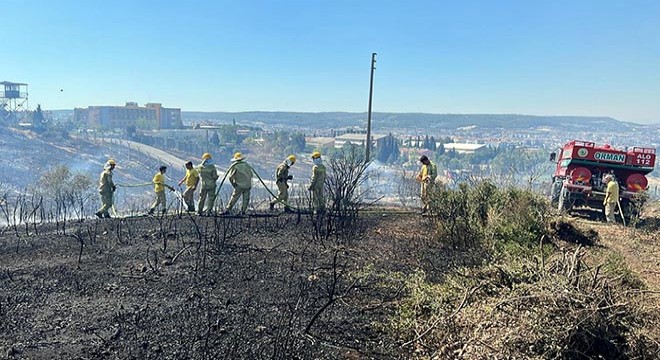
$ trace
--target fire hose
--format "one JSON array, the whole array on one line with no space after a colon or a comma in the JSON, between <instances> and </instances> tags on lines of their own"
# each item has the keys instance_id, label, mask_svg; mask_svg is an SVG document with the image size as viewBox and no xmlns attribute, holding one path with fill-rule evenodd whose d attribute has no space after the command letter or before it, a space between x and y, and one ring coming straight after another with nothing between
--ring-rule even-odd
<instances>
[{"instance_id":1,"label":"fire hose","mask_svg":"<svg viewBox=\"0 0 660 360\"><path fill-rule=\"evenodd\" d=\"M626 222L624 214L620 203L619 199L617 199L617 204L623 223L623 225L626 226Z\"/></svg>"},{"instance_id":2,"label":"fire hose","mask_svg":"<svg viewBox=\"0 0 660 360\"><path fill-rule=\"evenodd\" d=\"M277 199L277 195L274 194L265 183L256 170L249 164L245 163L256 176L259 181L273 198ZM215 194L213 208L215 205L215 200L218 196L222 186L224 183L230 171L237 163L236 161L228 168L226 172L217 189ZM297 208L282 200L277 201L288 207L297 211L299 211L302 209Z\"/></svg>"},{"instance_id":3,"label":"fire hose","mask_svg":"<svg viewBox=\"0 0 660 360\"><path fill-rule=\"evenodd\" d=\"M277 199L278 197L273 193L259 174L251 165L245 163L256 176L259 181L273 198ZM213 207L215 207L215 202L224 183L230 171L237 163L235 162L228 168L217 189L215 195L214 200ZM151 182L144 182L146 183L128 184L116 184L117 187L131 188L149 186L151 186L155 183ZM184 200L181 193L179 191L173 190L175 197L177 198L184 208L188 206L187 205ZM283 200L278 200L278 202L289 208L293 209L297 211L301 211L301 209L297 207L291 205L287 202ZM115 208L113 203L112 212L116 216ZM170 189L174 189L173 187Z\"/></svg>"},{"instance_id":4,"label":"fire hose","mask_svg":"<svg viewBox=\"0 0 660 360\"><path fill-rule=\"evenodd\" d=\"M150 186L154 185L154 183L152 182L143 182L145 183L131 184L115 184L116 187L131 188ZM162 184L173 192L175 196L183 205L185 207L187 206L184 201L182 195L173 187L166 184ZM116 218L117 214L113 201L112 212L113 214ZM113 192L113 196L114 198L114 194Z\"/></svg>"}]
</instances>

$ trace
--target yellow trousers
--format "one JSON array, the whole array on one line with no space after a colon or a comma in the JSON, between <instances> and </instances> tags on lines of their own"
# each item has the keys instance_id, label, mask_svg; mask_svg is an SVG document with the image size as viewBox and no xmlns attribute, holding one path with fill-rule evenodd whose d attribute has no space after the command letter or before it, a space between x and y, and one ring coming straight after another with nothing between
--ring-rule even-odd
<instances>
[{"instance_id":1,"label":"yellow trousers","mask_svg":"<svg viewBox=\"0 0 660 360\"><path fill-rule=\"evenodd\" d=\"M155 198L153 203L150 208L152 210L156 209L159 205L161 206L161 210L166 210L166 196L164 191L160 191L162 192L156 192Z\"/></svg>"},{"instance_id":2,"label":"yellow trousers","mask_svg":"<svg viewBox=\"0 0 660 360\"><path fill-rule=\"evenodd\" d=\"M203 213L204 211L209 212L213 211L213 206L215 201L216 193L216 187L206 189L202 188L200 191L200 196L197 209L198 213Z\"/></svg>"},{"instance_id":3,"label":"yellow trousers","mask_svg":"<svg viewBox=\"0 0 660 360\"><path fill-rule=\"evenodd\" d=\"M422 209L423 211L427 211L429 210L430 198L430 192L432 187L431 183L422 182L420 191L421 193L421 200L423 205Z\"/></svg>"},{"instance_id":4,"label":"yellow trousers","mask_svg":"<svg viewBox=\"0 0 660 360\"><path fill-rule=\"evenodd\" d=\"M325 204L324 191L323 187L315 187L317 188L312 188L312 203L315 208L315 210L319 211L323 211L325 208Z\"/></svg>"},{"instance_id":5,"label":"yellow trousers","mask_svg":"<svg viewBox=\"0 0 660 360\"><path fill-rule=\"evenodd\" d=\"M286 203L288 200L288 187L286 182L281 181L277 181L276 184L278 188L278 193L277 198L271 201L270 204L277 204L278 202L282 202Z\"/></svg>"},{"instance_id":6,"label":"yellow trousers","mask_svg":"<svg viewBox=\"0 0 660 360\"><path fill-rule=\"evenodd\" d=\"M101 199L101 203L102 205L98 212L104 215L109 214L108 211L113 205L113 193L111 192L102 192L100 193Z\"/></svg>"},{"instance_id":7,"label":"yellow trousers","mask_svg":"<svg viewBox=\"0 0 660 360\"><path fill-rule=\"evenodd\" d=\"M243 188L235 187L232 194L228 205L226 209L228 211L230 211L238 200L239 197L242 197L242 201L241 212L244 214L247 210L249 204L250 198L250 194L251 188Z\"/></svg>"},{"instance_id":8,"label":"yellow trousers","mask_svg":"<svg viewBox=\"0 0 660 360\"><path fill-rule=\"evenodd\" d=\"M187 187L182 196L186 205L188 209L186 210L191 211L195 211L194 201L193 199L195 188L189 187Z\"/></svg>"},{"instance_id":9,"label":"yellow trousers","mask_svg":"<svg viewBox=\"0 0 660 360\"><path fill-rule=\"evenodd\" d=\"M605 215L608 223L612 223L616 222L615 213L614 215L617 205L616 203L608 202L605 206Z\"/></svg>"}]
</instances>

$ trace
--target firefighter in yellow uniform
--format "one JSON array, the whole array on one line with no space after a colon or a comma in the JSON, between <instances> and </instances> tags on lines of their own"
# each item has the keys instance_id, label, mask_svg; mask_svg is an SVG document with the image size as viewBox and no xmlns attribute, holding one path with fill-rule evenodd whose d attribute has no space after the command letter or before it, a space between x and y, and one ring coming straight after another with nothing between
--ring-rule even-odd
<instances>
[{"instance_id":1,"label":"firefighter in yellow uniform","mask_svg":"<svg viewBox=\"0 0 660 360\"><path fill-rule=\"evenodd\" d=\"M619 200L619 187L618 183L611 174L605 175L604 181L607 185L606 191L606 195L603 203L605 207L605 211L606 219L608 223L615 223L616 221L614 214Z\"/></svg>"},{"instance_id":2,"label":"firefighter in yellow uniform","mask_svg":"<svg viewBox=\"0 0 660 360\"><path fill-rule=\"evenodd\" d=\"M326 168L322 161L320 152L316 151L312 153L312 159L313 163L311 180L308 189L311 193L312 203L317 213L321 213L325 211L324 185L326 177Z\"/></svg>"},{"instance_id":3,"label":"firefighter in yellow uniform","mask_svg":"<svg viewBox=\"0 0 660 360\"><path fill-rule=\"evenodd\" d=\"M171 189L169 190L174 192L174 188L166 184L165 183L165 173L168 167L164 166L161 166L158 173L154 175L152 182L154 185L155 194L155 198L154 203L150 206L149 214L153 214L156 208L160 205L161 207L161 211L164 215L166 212L166 203L165 188Z\"/></svg>"},{"instance_id":4,"label":"firefighter in yellow uniform","mask_svg":"<svg viewBox=\"0 0 660 360\"><path fill-rule=\"evenodd\" d=\"M251 167L245 160L241 153L237 151L234 155L231 161L233 162L228 172L227 177L234 189L224 214L229 214L240 197L242 198L241 214L245 214L249 204L253 173Z\"/></svg>"},{"instance_id":5,"label":"firefighter in yellow uniform","mask_svg":"<svg viewBox=\"0 0 660 360\"><path fill-rule=\"evenodd\" d=\"M214 206L216 194L216 182L219 177L212 158L211 154L205 152L202 156L202 162L197 169L201 182L201 187L199 200L197 210L199 215L203 215L205 213L210 214Z\"/></svg>"},{"instance_id":6,"label":"firefighter in yellow uniform","mask_svg":"<svg viewBox=\"0 0 660 360\"><path fill-rule=\"evenodd\" d=\"M185 165L186 169L186 173L184 177L178 184L180 187L185 181L186 189L182 196L187 207L187 211L191 212L195 211L194 201L193 200L194 192L196 189L199 182L199 174L197 170L193 167L193 163L189 160Z\"/></svg>"},{"instance_id":7,"label":"firefighter in yellow uniform","mask_svg":"<svg viewBox=\"0 0 660 360\"><path fill-rule=\"evenodd\" d=\"M288 200L288 187L289 189L288 180L293 180L293 176L289 174L289 168L296 162L296 158L294 155L290 155L277 167L276 172L276 184L278 188L278 194L276 198L270 202L270 210L272 211L275 205L279 202L283 203L285 207L285 212L290 212L291 210L287 202Z\"/></svg>"},{"instance_id":8,"label":"firefighter in yellow uniform","mask_svg":"<svg viewBox=\"0 0 660 360\"><path fill-rule=\"evenodd\" d=\"M432 187L435 183L437 176L437 167L426 155L422 155L419 160L422 164L422 167L420 171L417 176L417 181L419 181L421 185L421 199L423 204L422 213L426 213L429 209L430 200L429 193Z\"/></svg>"},{"instance_id":9,"label":"firefighter in yellow uniform","mask_svg":"<svg viewBox=\"0 0 660 360\"><path fill-rule=\"evenodd\" d=\"M99 193L101 198L101 202L102 206L95 214L98 218L109 218L111 217L108 211L113 205L113 195L116 189L116 187L112 179L113 175L113 171L116 165L115 160L109 159L104 166L104 168L100 176L99 183Z\"/></svg>"}]
</instances>

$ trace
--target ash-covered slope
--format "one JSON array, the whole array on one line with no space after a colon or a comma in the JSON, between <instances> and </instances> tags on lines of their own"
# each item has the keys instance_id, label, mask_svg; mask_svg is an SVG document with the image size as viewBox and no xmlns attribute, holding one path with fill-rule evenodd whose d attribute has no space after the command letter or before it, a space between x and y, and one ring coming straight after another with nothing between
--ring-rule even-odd
<instances>
[{"instance_id":1,"label":"ash-covered slope","mask_svg":"<svg viewBox=\"0 0 660 360\"><path fill-rule=\"evenodd\" d=\"M123 146L97 140L71 137L41 137L31 132L5 128L0 128L0 162L0 189L3 193L8 192L31 191L38 183L43 174L58 166L66 166L74 173L79 173L89 177L95 182L102 170L103 165L107 159L112 158L116 160L118 164L114 174L114 181L119 184L129 185L142 184L150 181L160 165L158 158L152 158L134 150L129 149ZM121 187L118 193L118 203L125 199L150 199L153 190L149 185L139 187ZM175 185L184 173L183 166L168 169L167 175L171 178L170 184Z\"/></svg>"}]
</instances>

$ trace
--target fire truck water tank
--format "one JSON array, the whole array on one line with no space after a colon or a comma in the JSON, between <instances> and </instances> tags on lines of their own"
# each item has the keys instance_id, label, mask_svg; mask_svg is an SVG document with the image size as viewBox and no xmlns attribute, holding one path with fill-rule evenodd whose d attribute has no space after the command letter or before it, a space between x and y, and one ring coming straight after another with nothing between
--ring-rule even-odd
<instances>
[{"instance_id":1,"label":"fire truck water tank","mask_svg":"<svg viewBox=\"0 0 660 360\"><path fill-rule=\"evenodd\" d=\"M636 192L646 189L648 185L648 181L644 175L637 173L627 176L626 183L626 187L628 191Z\"/></svg>"},{"instance_id":2,"label":"fire truck water tank","mask_svg":"<svg viewBox=\"0 0 660 360\"><path fill-rule=\"evenodd\" d=\"M588 184L590 181L592 175L590 170L588 168L582 167L577 167L571 171L570 175L573 183L577 183Z\"/></svg>"}]
</instances>

